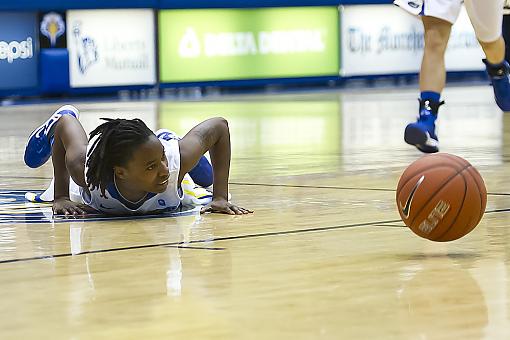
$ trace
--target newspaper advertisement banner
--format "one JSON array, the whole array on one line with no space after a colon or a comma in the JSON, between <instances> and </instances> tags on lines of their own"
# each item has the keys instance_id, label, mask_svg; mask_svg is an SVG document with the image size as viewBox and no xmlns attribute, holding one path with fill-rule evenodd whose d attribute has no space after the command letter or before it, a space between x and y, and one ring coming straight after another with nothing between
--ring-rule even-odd
<instances>
[{"instance_id":1,"label":"newspaper advertisement banner","mask_svg":"<svg viewBox=\"0 0 510 340\"><path fill-rule=\"evenodd\" d=\"M419 72L424 46L424 30L420 19L393 5L363 5L361 6L342 6L340 10L341 32L341 68L340 75L345 76L397 74L402 73L415 73ZM457 21L453 26L445 58L446 67L448 71L474 71L485 69L482 62L483 52L478 43L464 6Z\"/></svg>"}]
</instances>

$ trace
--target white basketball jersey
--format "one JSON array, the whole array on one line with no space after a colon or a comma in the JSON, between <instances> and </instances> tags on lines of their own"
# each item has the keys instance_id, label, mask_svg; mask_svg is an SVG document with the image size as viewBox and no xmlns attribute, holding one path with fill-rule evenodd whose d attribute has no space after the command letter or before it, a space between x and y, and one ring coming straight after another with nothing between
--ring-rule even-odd
<instances>
[{"instance_id":1,"label":"white basketball jersey","mask_svg":"<svg viewBox=\"0 0 510 340\"><path fill-rule=\"evenodd\" d=\"M145 214L153 212L170 211L179 207L183 198L183 194L178 183L178 178L180 167L180 154L177 140L160 140L163 145L168 162L169 174L168 185L166 191L162 193L148 193L146 197L139 202L134 203L127 200L121 196L114 183L110 183L105 190L105 198L101 194L101 190L98 188L91 190L89 195L83 188L80 188L80 193L85 204L86 204L97 210L107 214L121 215L140 214ZM89 147L93 144L91 140ZM86 167L85 173L88 171Z\"/></svg>"}]
</instances>

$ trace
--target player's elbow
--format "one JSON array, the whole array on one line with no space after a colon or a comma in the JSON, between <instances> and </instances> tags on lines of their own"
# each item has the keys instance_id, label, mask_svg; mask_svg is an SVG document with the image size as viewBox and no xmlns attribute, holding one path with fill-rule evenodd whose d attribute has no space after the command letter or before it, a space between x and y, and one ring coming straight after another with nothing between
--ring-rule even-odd
<instances>
[{"instance_id":1,"label":"player's elbow","mask_svg":"<svg viewBox=\"0 0 510 340\"><path fill-rule=\"evenodd\" d=\"M219 140L225 138L225 137L229 138L229 130L228 123L226 119L222 117L216 117L208 119L195 128L195 133L199 136L200 142L206 149L209 149L212 145L216 144Z\"/></svg>"},{"instance_id":2,"label":"player's elbow","mask_svg":"<svg viewBox=\"0 0 510 340\"><path fill-rule=\"evenodd\" d=\"M217 117L213 118L214 121L217 126L228 129L228 122L225 118L221 117Z\"/></svg>"},{"instance_id":3,"label":"player's elbow","mask_svg":"<svg viewBox=\"0 0 510 340\"><path fill-rule=\"evenodd\" d=\"M220 132L220 134L229 133L229 127L228 122L225 118L221 117L214 117L216 118L212 118L213 122L214 130L218 132Z\"/></svg>"}]
</instances>

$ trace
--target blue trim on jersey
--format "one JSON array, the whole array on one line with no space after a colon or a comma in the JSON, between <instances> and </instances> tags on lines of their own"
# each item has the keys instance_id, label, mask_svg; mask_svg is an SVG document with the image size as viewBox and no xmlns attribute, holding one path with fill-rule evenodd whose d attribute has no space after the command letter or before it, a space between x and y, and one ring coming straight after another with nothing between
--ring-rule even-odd
<instances>
[{"instance_id":1,"label":"blue trim on jersey","mask_svg":"<svg viewBox=\"0 0 510 340\"><path fill-rule=\"evenodd\" d=\"M134 203L127 200L123 198L121 194L118 191L114 183L113 182L109 184L108 184L107 188L106 188L111 197L119 201L128 208L132 210L136 210L140 208L147 200L157 195L154 193L149 192L145 198L141 201L137 203Z\"/></svg>"}]
</instances>

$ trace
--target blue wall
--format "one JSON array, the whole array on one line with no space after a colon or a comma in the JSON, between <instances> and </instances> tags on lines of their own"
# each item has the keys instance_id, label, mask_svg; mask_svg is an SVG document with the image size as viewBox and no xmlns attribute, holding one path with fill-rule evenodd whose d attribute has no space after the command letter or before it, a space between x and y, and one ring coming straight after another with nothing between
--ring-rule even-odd
<instances>
[{"instance_id":1,"label":"blue wall","mask_svg":"<svg viewBox=\"0 0 510 340\"><path fill-rule=\"evenodd\" d=\"M18 0L14 1L0 0L0 10L54 10L77 9L124 8L225 8L275 7L296 6L321 6L345 4L384 4L391 3L391 0L214 0L124 0L120 1L116 0L88 0L84 1L70 0Z\"/></svg>"},{"instance_id":2,"label":"blue wall","mask_svg":"<svg viewBox=\"0 0 510 340\"><path fill-rule=\"evenodd\" d=\"M120 1L116 0L87 0L83 1L73 0L17 0L13 1L7 0L0 0L0 10L55 10L95 8L157 8L159 1L157 0L124 0Z\"/></svg>"}]
</instances>

